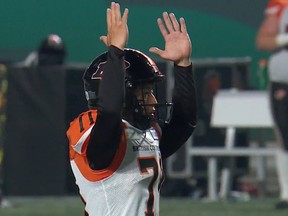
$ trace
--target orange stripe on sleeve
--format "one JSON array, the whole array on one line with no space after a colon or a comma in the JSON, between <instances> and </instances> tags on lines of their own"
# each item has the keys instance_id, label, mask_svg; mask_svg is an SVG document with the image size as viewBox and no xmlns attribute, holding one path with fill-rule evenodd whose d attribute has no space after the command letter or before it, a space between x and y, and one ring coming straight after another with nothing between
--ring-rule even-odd
<instances>
[{"instance_id":1,"label":"orange stripe on sleeve","mask_svg":"<svg viewBox=\"0 0 288 216\"><path fill-rule=\"evenodd\" d=\"M83 176L88 180L93 182L102 180L112 175L119 167L124 158L126 152L127 144L126 139L124 133L123 134L121 140L120 146L119 147L110 166L105 169L101 170L92 170L89 165L87 157L76 153L74 156L74 160L78 168Z\"/></svg>"},{"instance_id":2,"label":"orange stripe on sleeve","mask_svg":"<svg viewBox=\"0 0 288 216\"><path fill-rule=\"evenodd\" d=\"M78 143L80 139L84 134L96 121L97 115L97 111L95 110L89 110L89 111L82 113L70 123L70 126L66 133L67 136L69 141L70 157L71 158L73 158L74 153L72 152L74 151L73 147ZM86 152L87 142L87 140L86 139L82 147L81 152L84 153Z\"/></svg>"}]
</instances>

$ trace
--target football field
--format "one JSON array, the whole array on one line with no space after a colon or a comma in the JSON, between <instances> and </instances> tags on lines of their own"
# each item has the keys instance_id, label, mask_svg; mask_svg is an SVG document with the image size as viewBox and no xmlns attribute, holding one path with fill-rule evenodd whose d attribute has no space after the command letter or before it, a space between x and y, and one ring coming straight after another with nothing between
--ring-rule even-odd
<instances>
[{"instance_id":1,"label":"football field","mask_svg":"<svg viewBox=\"0 0 288 216\"><path fill-rule=\"evenodd\" d=\"M161 208L160 215L163 216L284 216L288 216L288 210L275 210L274 205L277 200L275 199L253 199L248 202L211 202L195 201L191 199L161 198ZM0 208L0 215L3 216L83 216L83 205L78 197L49 197L23 198L11 197L6 199L11 203L12 207Z\"/></svg>"}]
</instances>

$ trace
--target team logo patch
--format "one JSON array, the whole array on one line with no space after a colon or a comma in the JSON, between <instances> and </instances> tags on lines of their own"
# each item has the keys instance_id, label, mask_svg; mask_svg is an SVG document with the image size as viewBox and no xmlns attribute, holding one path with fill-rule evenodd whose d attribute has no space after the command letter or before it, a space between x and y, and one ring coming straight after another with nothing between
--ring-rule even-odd
<instances>
[{"instance_id":1,"label":"team logo patch","mask_svg":"<svg viewBox=\"0 0 288 216\"><path fill-rule=\"evenodd\" d=\"M107 62L108 61L104 61L104 62L99 63L95 72L92 74L91 79L96 80L101 80L103 75L104 69L104 67ZM127 61L125 60L124 62L125 66L125 70L130 67L131 64Z\"/></svg>"},{"instance_id":2,"label":"team logo patch","mask_svg":"<svg viewBox=\"0 0 288 216\"><path fill-rule=\"evenodd\" d=\"M125 66L125 70L129 68L131 65L129 62L125 60L124 62Z\"/></svg>"},{"instance_id":3,"label":"team logo patch","mask_svg":"<svg viewBox=\"0 0 288 216\"><path fill-rule=\"evenodd\" d=\"M102 78L103 72L104 72L103 68L104 70L104 65L108 62L106 61L99 63L95 72L92 74L91 79L97 80L101 80Z\"/></svg>"}]
</instances>

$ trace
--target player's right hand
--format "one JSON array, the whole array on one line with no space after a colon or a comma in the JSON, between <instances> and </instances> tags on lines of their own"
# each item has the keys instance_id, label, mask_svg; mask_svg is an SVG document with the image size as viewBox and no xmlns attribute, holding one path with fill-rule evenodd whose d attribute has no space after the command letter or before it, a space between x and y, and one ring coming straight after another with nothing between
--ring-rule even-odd
<instances>
[{"instance_id":1,"label":"player's right hand","mask_svg":"<svg viewBox=\"0 0 288 216\"><path fill-rule=\"evenodd\" d=\"M128 17L128 10L126 7L124 11L123 16L121 16L120 6L118 3L112 2L110 8L107 9L107 35L105 36L101 36L100 39L106 46L110 46L112 45L117 47L120 49L124 50L128 41L128 27L127 23Z\"/></svg>"}]
</instances>

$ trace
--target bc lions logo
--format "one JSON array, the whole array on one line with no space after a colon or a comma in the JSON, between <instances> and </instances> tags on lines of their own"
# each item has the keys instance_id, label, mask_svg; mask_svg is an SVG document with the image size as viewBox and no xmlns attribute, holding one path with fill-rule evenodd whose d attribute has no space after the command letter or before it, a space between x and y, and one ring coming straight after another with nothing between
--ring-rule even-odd
<instances>
[{"instance_id":1,"label":"bc lions logo","mask_svg":"<svg viewBox=\"0 0 288 216\"><path fill-rule=\"evenodd\" d=\"M108 62L106 61L99 63L95 72L92 74L91 79L94 79L101 80L102 78L104 65Z\"/></svg>"},{"instance_id":2,"label":"bc lions logo","mask_svg":"<svg viewBox=\"0 0 288 216\"><path fill-rule=\"evenodd\" d=\"M108 61L104 61L104 62L99 63L95 72L92 74L91 79L97 80L101 80L103 75L104 69L104 67L107 62ZM125 70L130 67L131 64L129 62L125 60L124 62L125 66Z\"/></svg>"}]
</instances>

